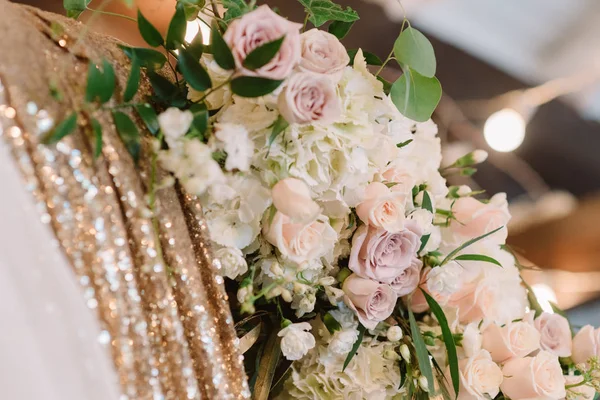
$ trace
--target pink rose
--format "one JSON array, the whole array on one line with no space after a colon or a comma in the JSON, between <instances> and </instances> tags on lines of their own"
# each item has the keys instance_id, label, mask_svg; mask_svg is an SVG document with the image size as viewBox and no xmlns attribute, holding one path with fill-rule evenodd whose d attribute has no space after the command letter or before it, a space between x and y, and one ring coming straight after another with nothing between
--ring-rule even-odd
<instances>
[{"instance_id":1,"label":"pink rose","mask_svg":"<svg viewBox=\"0 0 600 400\"><path fill-rule=\"evenodd\" d=\"M320 213L320 208L312 199L309 188L304 181L294 178L285 178L273 186L272 193L273 203L276 209L291 218L294 222L305 223L314 220Z\"/></svg>"},{"instance_id":2,"label":"pink rose","mask_svg":"<svg viewBox=\"0 0 600 400\"><path fill-rule=\"evenodd\" d=\"M448 305L458 308L458 314L460 322L466 324L484 319L488 321L494 321L498 320L501 313L503 295L497 281L491 278L489 279L479 279L465 283L450 298Z\"/></svg>"},{"instance_id":3,"label":"pink rose","mask_svg":"<svg viewBox=\"0 0 600 400\"><path fill-rule=\"evenodd\" d=\"M503 376L502 371L498 365L492 361L490 354L484 350L480 350L471 357L460 361L459 362L460 385L457 400L477 400L487 398L494 398L500 391L499 387L503 380ZM447 376L451 376L448 370Z\"/></svg>"},{"instance_id":4,"label":"pink rose","mask_svg":"<svg viewBox=\"0 0 600 400\"><path fill-rule=\"evenodd\" d=\"M586 325L577 333L573 339L572 359L576 363L585 363L592 357L596 356L600 357L600 328L595 330L591 325Z\"/></svg>"},{"instance_id":5,"label":"pink rose","mask_svg":"<svg viewBox=\"0 0 600 400\"><path fill-rule=\"evenodd\" d=\"M321 74L327 74L335 82L339 81L345 68L349 63L350 59L346 50L337 37L325 31L314 28L301 34L301 53L302 57L299 66L301 70Z\"/></svg>"},{"instance_id":6,"label":"pink rose","mask_svg":"<svg viewBox=\"0 0 600 400\"><path fill-rule=\"evenodd\" d=\"M410 223L410 228L396 233L390 233L384 230L361 225L354 234L349 262L349 268L363 278L368 278L385 283L391 283L410 266L420 245L420 235L415 224Z\"/></svg>"},{"instance_id":7,"label":"pink rose","mask_svg":"<svg viewBox=\"0 0 600 400\"><path fill-rule=\"evenodd\" d=\"M301 24L291 22L273 12L266 4L232 22L223 37L231 49L234 57L237 70L243 75L250 76L258 76L276 80L283 80L289 75L300 60L300 32ZM272 41L285 37L278 53L265 65L255 70L250 70L244 67L243 63L249 53L258 47Z\"/></svg>"},{"instance_id":8,"label":"pink rose","mask_svg":"<svg viewBox=\"0 0 600 400\"><path fill-rule=\"evenodd\" d=\"M482 333L482 346L485 350L489 351L494 361L500 363L515 357L524 357L536 350L540 348L540 334L533 325L522 321L507 324L501 327L495 324L489 325Z\"/></svg>"},{"instance_id":9,"label":"pink rose","mask_svg":"<svg viewBox=\"0 0 600 400\"><path fill-rule=\"evenodd\" d=\"M588 385L581 385L568 389L569 393L576 395L568 398L571 400L593 400L596 394L596 390L592 387ZM580 383L584 379L583 376L565 376L566 385L574 385Z\"/></svg>"},{"instance_id":10,"label":"pink rose","mask_svg":"<svg viewBox=\"0 0 600 400\"><path fill-rule=\"evenodd\" d=\"M455 201L452 210L454 217L450 224L450 230L455 234L465 239L469 239L477 237L506 226L510 218L505 194L500 193L492 197L489 203L485 204L471 197L461 197ZM490 237L503 244L506 239L507 233L506 227Z\"/></svg>"},{"instance_id":11,"label":"pink rose","mask_svg":"<svg viewBox=\"0 0 600 400\"><path fill-rule=\"evenodd\" d=\"M388 188L385 184L378 182L373 182L366 187L365 194L365 200L356 207L356 212L358 216L365 224L384 229L390 232L398 232L404 228L405 218L405 214L406 192L394 187Z\"/></svg>"},{"instance_id":12,"label":"pink rose","mask_svg":"<svg viewBox=\"0 0 600 400\"><path fill-rule=\"evenodd\" d=\"M504 395L514 400L519 400L524 399L535 400L560 399L566 397L565 384L565 379L557 356L545 351L540 351L535 357L515 358L508 361L504 366L502 371L504 376L504 380L500 387Z\"/></svg>"},{"instance_id":13,"label":"pink rose","mask_svg":"<svg viewBox=\"0 0 600 400\"><path fill-rule=\"evenodd\" d=\"M550 352L560 357L567 357L571 356L572 340L570 326L566 318L558 314L552 314L544 312L534 321L534 325L540 333L541 337L540 343L542 349Z\"/></svg>"},{"instance_id":14,"label":"pink rose","mask_svg":"<svg viewBox=\"0 0 600 400\"><path fill-rule=\"evenodd\" d=\"M320 218L308 224L294 223L290 217L278 211L274 216L271 222L264 225L263 229L263 233L267 241L277 247L282 255L286 258L299 264L305 262L317 259L324 256L333 249L334 244L337 239L337 234L325 218Z\"/></svg>"},{"instance_id":15,"label":"pink rose","mask_svg":"<svg viewBox=\"0 0 600 400\"><path fill-rule=\"evenodd\" d=\"M409 266L400 273L390 284L390 285L399 297L407 295L411 293L416 289L419 284L420 280L420 274L423 264L421 260L414 256Z\"/></svg>"},{"instance_id":16,"label":"pink rose","mask_svg":"<svg viewBox=\"0 0 600 400\"><path fill-rule=\"evenodd\" d=\"M385 284L381 284L372 280L362 278L355 274L351 274L344 282L342 288L346 295L344 301L349 307L355 311L361 323L368 329L374 329L378 323L389 317L392 313L397 300L396 294L390 286Z\"/></svg>"},{"instance_id":17,"label":"pink rose","mask_svg":"<svg viewBox=\"0 0 600 400\"><path fill-rule=\"evenodd\" d=\"M307 124L315 122L326 123L332 123L341 115L341 106L333 83L327 78L316 74L301 72L293 75L287 82L283 90L279 95L278 102L279 111L288 123Z\"/></svg>"}]
</instances>

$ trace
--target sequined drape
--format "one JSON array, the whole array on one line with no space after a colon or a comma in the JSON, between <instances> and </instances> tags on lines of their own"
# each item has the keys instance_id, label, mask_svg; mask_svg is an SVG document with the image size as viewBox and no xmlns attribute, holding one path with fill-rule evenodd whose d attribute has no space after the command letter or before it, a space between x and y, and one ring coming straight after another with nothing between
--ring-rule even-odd
<instances>
[{"instance_id":1,"label":"sequined drape","mask_svg":"<svg viewBox=\"0 0 600 400\"><path fill-rule=\"evenodd\" d=\"M54 123L81 106L89 60L98 61L104 58L112 62L117 73L119 94L123 90L128 74L128 62L113 39L85 32L82 25L55 15L0 1L0 138L11 146L15 161L38 206L42 222L51 226L62 249L70 262L90 311L97 315L104 329L99 339L110 348L120 380L124 399L134 400L183 399L229 399L250 397L222 280L216 273L220 264L212 258L200 204L175 186L157 191L157 211L154 215L147 207L147 199L150 163L147 151L143 153L139 166L135 165L118 137L108 111L97 111L92 114L102 123L104 143L101 158L94 159L90 127L80 120L77 132L54 146L40 145L40 138Z\"/></svg>"}]
</instances>

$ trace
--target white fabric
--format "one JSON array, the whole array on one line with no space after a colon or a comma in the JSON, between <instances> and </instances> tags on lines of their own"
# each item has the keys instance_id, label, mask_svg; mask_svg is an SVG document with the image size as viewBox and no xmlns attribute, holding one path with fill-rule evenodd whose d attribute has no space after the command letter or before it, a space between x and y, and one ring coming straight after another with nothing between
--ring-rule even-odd
<instances>
[{"instance_id":1,"label":"white fabric","mask_svg":"<svg viewBox=\"0 0 600 400\"><path fill-rule=\"evenodd\" d=\"M40 216L34 205L33 196L25 189L22 179L5 143L0 138L0 398L19 400L117 400L119 396L118 380L110 358L110 348L106 345L101 345L98 340L101 330L94 312L85 306L82 294L68 263L58 247L50 227L41 223Z\"/></svg>"}]
</instances>

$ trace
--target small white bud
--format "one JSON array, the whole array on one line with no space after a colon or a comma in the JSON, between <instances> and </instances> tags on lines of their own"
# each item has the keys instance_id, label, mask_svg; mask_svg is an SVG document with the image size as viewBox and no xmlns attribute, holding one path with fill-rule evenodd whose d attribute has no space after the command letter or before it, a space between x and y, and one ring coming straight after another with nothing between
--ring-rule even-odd
<instances>
[{"instance_id":1,"label":"small white bud","mask_svg":"<svg viewBox=\"0 0 600 400\"><path fill-rule=\"evenodd\" d=\"M423 391L428 392L428 381L426 377L422 375L418 378L418 382L420 387Z\"/></svg>"},{"instance_id":2,"label":"small white bud","mask_svg":"<svg viewBox=\"0 0 600 400\"><path fill-rule=\"evenodd\" d=\"M400 353L403 359L408 363L412 362L411 361L411 356L410 351L407 345L405 344L404 344L400 346Z\"/></svg>"},{"instance_id":3,"label":"small white bud","mask_svg":"<svg viewBox=\"0 0 600 400\"><path fill-rule=\"evenodd\" d=\"M291 293L288 289L282 288L281 291L281 296L283 300L289 303L290 303L293 301L293 297Z\"/></svg>"},{"instance_id":4,"label":"small white bud","mask_svg":"<svg viewBox=\"0 0 600 400\"><path fill-rule=\"evenodd\" d=\"M272 289L266 294L267 299L268 298L273 298L281 295L282 293L282 288L280 287L276 287Z\"/></svg>"},{"instance_id":5,"label":"small white bud","mask_svg":"<svg viewBox=\"0 0 600 400\"><path fill-rule=\"evenodd\" d=\"M334 277L328 276L329 277L324 277L319 280L318 283L323 286L330 286L334 284L336 282Z\"/></svg>"},{"instance_id":6,"label":"small white bud","mask_svg":"<svg viewBox=\"0 0 600 400\"><path fill-rule=\"evenodd\" d=\"M276 276L280 276L284 275L284 272L279 263L275 261L275 262L272 263L269 268L272 273Z\"/></svg>"},{"instance_id":7,"label":"small white bud","mask_svg":"<svg viewBox=\"0 0 600 400\"><path fill-rule=\"evenodd\" d=\"M387 331L387 335L386 333L387 339L391 342L396 342L402 339L403 335L402 329L398 326L391 326Z\"/></svg>"},{"instance_id":8,"label":"small white bud","mask_svg":"<svg viewBox=\"0 0 600 400\"><path fill-rule=\"evenodd\" d=\"M462 185L458 188L457 193L460 196L465 196L472 192L471 188L469 186L465 185Z\"/></svg>"},{"instance_id":9,"label":"small white bud","mask_svg":"<svg viewBox=\"0 0 600 400\"><path fill-rule=\"evenodd\" d=\"M473 152L473 160L475 164L478 164L484 162L488 157L488 153L484 150L478 149Z\"/></svg>"},{"instance_id":10,"label":"small white bud","mask_svg":"<svg viewBox=\"0 0 600 400\"><path fill-rule=\"evenodd\" d=\"M293 285L293 289L294 293L301 295L305 294L309 288L309 286L301 283L299 282L294 282Z\"/></svg>"},{"instance_id":11,"label":"small white bud","mask_svg":"<svg viewBox=\"0 0 600 400\"><path fill-rule=\"evenodd\" d=\"M383 357L388 360L395 361L400 360L400 356L393 350L391 349L386 349L383 354Z\"/></svg>"}]
</instances>

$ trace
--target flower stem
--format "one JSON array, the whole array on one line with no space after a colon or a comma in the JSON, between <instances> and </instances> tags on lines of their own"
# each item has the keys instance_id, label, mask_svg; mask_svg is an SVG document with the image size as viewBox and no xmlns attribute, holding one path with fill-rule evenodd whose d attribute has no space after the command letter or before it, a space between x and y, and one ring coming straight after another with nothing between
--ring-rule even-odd
<instances>
[{"instance_id":1,"label":"flower stem","mask_svg":"<svg viewBox=\"0 0 600 400\"><path fill-rule=\"evenodd\" d=\"M137 19L121 14L116 13L107 11L104 11L100 9L94 9L87 7L86 6L86 10L87 10L94 13L101 14L109 16L124 18L124 19L137 23Z\"/></svg>"}]
</instances>

